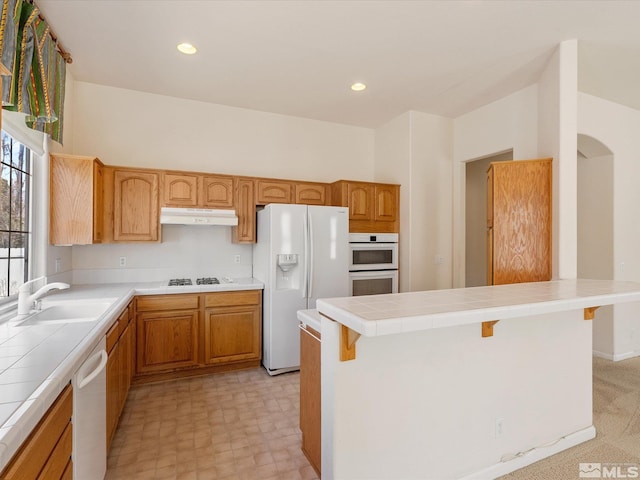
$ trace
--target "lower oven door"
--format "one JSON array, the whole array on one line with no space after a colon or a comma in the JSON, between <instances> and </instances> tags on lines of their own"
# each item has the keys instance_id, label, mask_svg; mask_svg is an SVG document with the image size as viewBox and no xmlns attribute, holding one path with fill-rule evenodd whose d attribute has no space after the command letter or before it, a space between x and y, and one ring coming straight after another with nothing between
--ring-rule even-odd
<instances>
[{"instance_id":1,"label":"lower oven door","mask_svg":"<svg viewBox=\"0 0 640 480\"><path fill-rule=\"evenodd\" d=\"M355 296L398 293L398 270L386 270L384 271L368 271L350 272L349 277L350 295Z\"/></svg>"}]
</instances>

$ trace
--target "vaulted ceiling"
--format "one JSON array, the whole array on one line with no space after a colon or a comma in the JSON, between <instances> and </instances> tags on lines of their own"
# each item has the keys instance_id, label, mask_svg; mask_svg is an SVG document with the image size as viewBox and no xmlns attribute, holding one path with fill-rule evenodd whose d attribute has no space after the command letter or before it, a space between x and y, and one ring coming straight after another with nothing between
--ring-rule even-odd
<instances>
[{"instance_id":1,"label":"vaulted ceiling","mask_svg":"<svg viewBox=\"0 0 640 480\"><path fill-rule=\"evenodd\" d=\"M548 59L561 41L574 38L579 40L579 90L640 109L640 35L637 24L640 17L640 1L517 1L287 0L283 1L161 0L35 0L64 47L74 56L69 69L76 80L200 101L373 128L410 109L454 118L536 82ZM198 47L198 54L186 57L175 49L179 42L189 42ZM369 88L356 94L348 88L355 82L365 82Z\"/></svg>"}]
</instances>

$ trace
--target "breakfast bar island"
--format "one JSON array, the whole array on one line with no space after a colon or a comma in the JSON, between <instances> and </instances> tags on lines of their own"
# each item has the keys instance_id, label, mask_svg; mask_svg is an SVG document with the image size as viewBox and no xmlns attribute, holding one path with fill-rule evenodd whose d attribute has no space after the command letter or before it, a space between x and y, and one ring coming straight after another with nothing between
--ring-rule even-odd
<instances>
[{"instance_id":1,"label":"breakfast bar island","mask_svg":"<svg viewBox=\"0 0 640 480\"><path fill-rule=\"evenodd\" d=\"M640 301L640 283L581 279L317 300L317 307L321 317L321 462L323 479L400 479L495 478L595 437L592 408L592 319L598 306Z\"/></svg>"}]
</instances>

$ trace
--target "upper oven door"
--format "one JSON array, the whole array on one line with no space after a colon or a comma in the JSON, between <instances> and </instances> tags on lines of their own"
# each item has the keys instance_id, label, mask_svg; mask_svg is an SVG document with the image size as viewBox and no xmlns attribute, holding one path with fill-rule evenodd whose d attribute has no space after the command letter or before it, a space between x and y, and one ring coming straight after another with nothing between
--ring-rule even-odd
<instances>
[{"instance_id":1,"label":"upper oven door","mask_svg":"<svg viewBox=\"0 0 640 480\"><path fill-rule=\"evenodd\" d=\"M350 260L349 271L389 270L398 268L398 243L350 243Z\"/></svg>"}]
</instances>

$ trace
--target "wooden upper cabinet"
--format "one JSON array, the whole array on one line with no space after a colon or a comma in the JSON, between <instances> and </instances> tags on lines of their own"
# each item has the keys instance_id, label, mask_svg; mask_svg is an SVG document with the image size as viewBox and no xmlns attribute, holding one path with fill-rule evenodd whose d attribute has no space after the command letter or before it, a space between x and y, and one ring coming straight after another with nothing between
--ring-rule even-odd
<instances>
[{"instance_id":1,"label":"wooden upper cabinet","mask_svg":"<svg viewBox=\"0 0 640 480\"><path fill-rule=\"evenodd\" d=\"M96 158L92 157L52 154L50 158L50 210L49 243L58 245L102 243L104 235L103 197L104 171L104 165Z\"/></svg>"},{"instance_id":2,"label":"wooden upper cabinet","mask_svg":"<svg viewBox=\"0 0 640 480\"><path fill-rule=\"evenodd\" d=\"M113 173L114 180L113 201L113 240L126 242L137 241L159 241L159 214L158 210L159 184L159 174L154 172L133 170L115 169Z\"/></svg>"},{"instance_id":3,"label":"wooden upper cabinet","mask_svg":"<svg viewBox=\"0 0 640 480\"><path fill-rule=\"evenodd\" d=\"M196 175L165 173L163 176L163 206L178 207L189 207L194 208L198 206L198 194L200 178Z\"/></svg>"},{"instance_id":4,"label":"wooden upper cabinet","mask_svg":"<svg viewBox=\"0 0 640 480\"><path fill-rule=\"evenodd\" d=\"M349 231L356 233L399 233L399 185L362 182L342 181L331 183L331 204L338 206L345 206L349 208Z\"/></svg>"},{"instance_id":5,"label":"wooden upper cabinet","mask_svg":"<svg viewBox=\"0 0 640 480\"><path fill-rule=\"evenodd\" d=\"M329 189L326 184L318 183L305 183L299 182L294 185L294 203L298 204L315 205L329 205L328 199L329 195L327 193Z\"/></svg>"},{"instance_id":6,"label":"wooden upper cabinet","mask_svg":"<svg viewBox=\"0 0 640 480\"><path fill-rule=\"evenodd\" d=\"M234 181L233 177L217 176L209 175L203 177L202 199L200 205L204 207L221 208L231 209L234 205Z\"/></svg>"},{"instance_id":7,"label":"wooden upper cabinet","mask_svg":"<svg viewBox=\"0 0 640 480\"><path fill-rule=\"evenodd\" d=\"M271 203L291 203L292 201L293 184L291 182L262 179L256 179L256 203L260 205L265 205Z\"/></svg>"},{"instance_id":8,"label":"wooden upper cabinet","mask_svg":"<svg viewBox=\"0 0 640 480\"><path fill-rule=\"evenodd\" d=\"M374 208L374 220L377 222L396 222L398 218L398 198L399 190L397 185L385 185L379 184L374 186L374 199L375 203Z\"/></svg>"},{"instance_id":9,"label":"wooden upper cabinet","mask_svg":"<svg viewBox=\"0 0 640 480\"><path fill-rule=\"evenodd\" d=\"M546 281L551 279L552 159L496 162L490 165L488 173L488 208L491 216L488 220L487 250L488 258L488 282L493 285L539 281Z\"/></svg>"},{"instance_id":10,"label":"wooden upper cabinet","mask_svg":"<svg viewBox=\"0 0 640 480\"><path fill-rule=\"evenodd\" d=\"M163 184L162 205L169 207L204 208L221 208L232 209L234 204L233 193L234 180L232 176L189 174L185 172L164 172L163 177Z\"/></svg>"},{"instance_id":11,"label":"wooden upper cabinet","mask_svg":"<svg viewBox=\"0 0 640 480\"><path fill-rule=\"evenodd\" d=\"M236 211L238 218L238 225L233 227L232 232L232 238L234 243L256 243L256 211L255 186L254 180L250 178L241 178L237 180L234 193L235 199Z\"/></svg>"},{"instance_id":12,"label":"wooden upper cabinet","mask_svg":"<svg viewBox=\"0 0 640 480\"><path fill-rule=\"evenodd\" d=\"M347 194L350 220L362 220L369 221L373 219L373 185L358 183L351 183L347 185Z\"/></svg>"}]
</instances>

